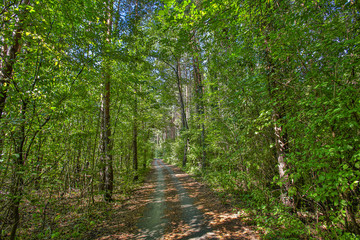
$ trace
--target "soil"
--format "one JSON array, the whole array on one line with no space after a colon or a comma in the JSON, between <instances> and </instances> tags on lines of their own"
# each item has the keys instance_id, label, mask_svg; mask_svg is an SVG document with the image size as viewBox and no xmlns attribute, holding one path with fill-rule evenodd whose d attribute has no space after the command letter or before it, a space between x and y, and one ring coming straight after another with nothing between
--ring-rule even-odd
<instances>
[{"instance_id":1,"label":"soil","mask_svg":"<svg viewBox=\"0 0 360 240\"><path fill-rule=\"evenodd\" d=\"M139 239L215 239L211 229L205 221L203 215L195 206L192 199L189 196L176 176L170 166L165 165L162 160L158 159L154 161L155 173L157 176L157 185L155 193L153 195L153 201L147 205L143 216L139 221L137 226L138 226L140 232Z\"/></svg>"}]
</instances>

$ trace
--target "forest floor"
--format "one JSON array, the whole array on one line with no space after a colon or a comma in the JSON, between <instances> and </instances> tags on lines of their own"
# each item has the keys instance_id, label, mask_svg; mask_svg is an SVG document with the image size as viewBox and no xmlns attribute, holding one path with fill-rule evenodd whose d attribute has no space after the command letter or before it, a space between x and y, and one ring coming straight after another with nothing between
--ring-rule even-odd
<instances>
[{"instance_id":1,"label":"forest floor","mask_svg":"<svg viewBox=\"0 0 360 240\"><path fill-rule=\"evenodd\" d=\"M233 209L230 205L223 204L213 192L203 184L196 181L178 168L174 166L166 164L161 160L157 159L153 164L152 170L149 174L143 186L136 191L131 200L120 206L118 210L113 210L109 219L87 235L94 239L260 239L259 235L255 230L255 226L251 226L252 221L245 214L243 215L240 210Z\"/></svg>"}]
</instances>

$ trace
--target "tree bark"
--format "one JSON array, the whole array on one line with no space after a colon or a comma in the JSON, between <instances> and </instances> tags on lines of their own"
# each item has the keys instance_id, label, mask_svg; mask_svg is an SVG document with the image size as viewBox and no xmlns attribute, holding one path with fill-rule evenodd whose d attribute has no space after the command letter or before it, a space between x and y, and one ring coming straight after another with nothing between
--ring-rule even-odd
<instances>
[{"instance_id":1,"label":"tree bark","mask_svg":"<svg viewBox=\"0 0 360 240\"><path fill-rule=\"evenodd\" d=\"M187 154L188 144L189 140L187 135L187 131L189 128L188 126L186 113L184 100L182 91L181 82L181 68L179 60L177 60L176 74L178 90L179 94L179 98L181 110L182 130L186 132L184 138L184 153L182 162L182 166L185 167L187 162Z\"/></svg>"},{"instance_id":2,"label":"tree bark","mask_svg":"<svg viewBox=\"0 0 360 240\"><path fill-rule=\"evenodd\" d=\"M110 64L107 56L103 56L105 57L104 62L103 72L104 82L104 93L102 97L102 112L101 137L101 144L100 153L101 151L100 159L103 171L102 176L104 196L104 200L108 202L112 201L113 183L113 164L112 147L111 138L110 109L111 75ZM107 26L106 39L107 44L110 42L110 38L112 26L112 10L113 2L110 0L107 5L107 20L106 24Z\"/></svg>"},{"instance_id":3,"label":"tree bark","mask_svg":"<svg viewBox=\"0 0 360 240\"><path fill-rule=\"evenodd\" d=\"M268 22L266 26L267 32L264 34L266 35L264 44L265 46L265 52L266 70L268 89L270 99L273 103L273 113L272 118L274 126L274 136L276 152L276 156L278 164L278 170L281 183L281 187L282 191L281 198L282 203L287 206L292 207L292 203L288 197L288 192L290 188L290 183L289 174L286 172L288 168L286 161L286 159L288 152L288 135L286 129L284 129L286 114L286 109L285 109L283 96L284 94L283 87L279 85L278 81L282 81L281 80L280 74L276 74L282 69L276 69L278 68L274 63L272 56L271 47L271 42L269 37L269 33L273 30L272 22Z\"/></svg>"},{"instance_id":4,"label":"tree bark","mask_svg":"<svg viewBox=\"0 0 360 240\"><path fill-rule=\"evenodd\" d=\"M133 169L135 174L134 176L134 180L138 180L138 172L137 174L138 168L138 149L137 138L138 134L137 117L137 98L136 93L137 95L136 89L135 91L134 98L135 96L134 103L134 110L133 129Z\"/></svg>"},{"instance_id":5,"label":"tree bark","mask_svg":"<svg viewBox=\"0 0 360 240\"><path fill-rule=\"evenodd\" d=\"M15 19L12 21L15 21L15 28L13 34L8 37L13 39L13 43L10 47L5 44L0 48L0 82L0 121L3 116L6 101L7 97L8 89L10 82L13 76L14 66L17 56L21 49L22 44L21 43L22 36L24 29L25 21L28 12L26 8L22 8L22 9ZM0 139L0 158L2 155L3 146L4 140L4 136L5 135L1 134ZM30 0L24 0L19 3L19 7L20 5L26 6L30 4Z\"/></svg>"},{"instance_id":6,"label":"tree bark","mask_svg":"<svg viewBox=\"0 0 360 240\"><path fill-rule=\"evenodd\" d=\"M25 132L25 125L27 105L26 101L22 101L22 105L20 111L20 116L21 120L19 125L13 134L14 146L15 154L13 162L14 164L14 170L13 175L11 179L11 185L10 192L11 196L10 205L10 209L11 217L13 221L13 225L11 230L10 239L13 240L16 238L16 232L19 225L20 219L20 215L19 208L23 193L23 183L24 175L23 177L25 158L24 154Z\"/></svg>"},{"instance_id":7,"label":"tree bark","mask_svg":"<svg viewBox=\"0 0 360 240\"><path fill-rule=\"evenodd\" d=\"M200 145L202 149L201 162L201 169L205 169L207 165L206 156L205 135L205 127L204 120L205 116L204 107L204 101L203 96L204 92L204 88L202 80L202 77L200 72L199 61L197 57L193 57L193 65L195 84L196 88L197 100L196 102L197 106L196 108L200 119L201 125L200 123L201 132L200 141Z\"/></svg>"},{"instance_id":8,"label":"tree bark","mask_svg":"<svg viewBox=\"0 0 360 240\"><path fill-rule=\"evenodd\" d=\"M13 221L13 225L11 229L10 238L12 240L16 238L16 233L20 220L20 215L19 208L23 192L23 178L24 156L25 130L26 106L28 105L23 100L20 112L21 120L20 124L13 134L14 144L15 148L14 149L15 157L13 158L14 170L11 180L10 195L11 193L10 204L10 213ZM11 36L6 36L14 41L11 46L5 44L1 46L0 71L0 121L4 114L4 110L10 83L13 77L15 63L17 56L21 49L21 41L27 14L26 8L23 8L14 20L14 30ZM3 146L4 140L4 135L1 135L0 140L0 158L2 155ZM25 6L30 4L30 0L25 0L20 2L18 6Z\"/></svg>"}]
</instances>

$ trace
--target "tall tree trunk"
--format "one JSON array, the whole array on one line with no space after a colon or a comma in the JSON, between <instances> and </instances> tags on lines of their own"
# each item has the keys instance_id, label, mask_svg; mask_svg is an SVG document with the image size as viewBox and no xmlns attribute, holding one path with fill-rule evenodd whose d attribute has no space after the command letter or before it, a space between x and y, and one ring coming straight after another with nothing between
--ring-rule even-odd
<instances>
[{"instance_id":1,"label":"tall tree trunk","mask_svg":"<svg viewBox=\"0 0 360 240\"><path fill-rule=\"evenodd\" d=\"M286 113L283 106L279 103L274 105L272 118L274 123L275 146L276 150L276 155L278 163L278 169L280 178L282 183L282 188L281 201L287 206L292 207L292 203L288 197L288 192L290 187L290 183L289 174L287 173L288 167L286 162L286 158L288 153L288 135L286 130L283 126L284 122L283 121L286 115ZM273 85L271 88L271 91L277 87Z\"/></svg>"},{"instance_id":2,"label":"tall tree trunk","mask_svg":"<svg viewBox=\"0 0 360 240\"><path fill-rule=\"evenodd\" d=\"M100 109L96 126L96 133L94 139L94 143L92 152L91 163L91 177L90 182L91 180L90 194L89 201L91 198L92 203L96 202L95 201L94 196L94 181L96 174L95 160L96 158L96 148L98 140L99 132L101 133L100 127L102 120L102 113L101 109ZM101 141L101 136L100 138L100 143Z\"/></svg>"},{"instance_id":3,"label":"tall tree trunk","mask_svg":"<svg viewBox=\"0 0 360 240\"><path fill-rule=\"evenodd\" d=\"M286 161L286 157L288 153L288 135L286 129L284 129L284 120L286 116L286 112L281 97L281 92L277 83L272 73L274 70L271 61L268 61L268 65L267 67L269 71L268 76L268 87L271 101L274 102L273 107L273 113L272 118L274 125L274 136L276 152L276 156L278 164L279 177L280 177L282 184L282 190L281 201L288 206L292 206L287 196L290 186L290 182L289 175L286 171L288 168Z\"/></svg>"},{"instance_id":4,"label":"tall tree trunk","mask_svg":"<svg viewBox=\"0 0 360 240\"><path fill-rule=\"evenodd\" d=\"M138 140L137 142L138 134L137 118L138 112L138 98L137 100L138 88L137 83L135 83L134 92L134 100L133 127L133 169L135 174L134 177L134 181L138 180ZM138 31L137 26L139 24L138 5L138 0L136 0L135 3L135 16L136 14L135 24L133 25L134 29L134 35L136 36L138 35ZM137 51L137 45L136 47L136 53Z\"/></svg>"},{"instance_id":5,"label":"tall tree trunk","mask_svg":"<svg viewBox=\"0 0 360 240\"><path fill-rule=\"evenodd\" d=\"M17 56L20 51L22 45L21 42L22 36L24 29L24 23L28 12L25 7L30 4L30 0L24 0L19 3L19 7L20 11L16 18L13 19L15 28L11 36L3 36L13 40L11 47L6 44L4 44L0 49L1 56L0 61L0 121L3 116L7 94L10 82L13 76L14 65L16 61ZM3 146L4 140L4 136L2 133L0 136L0 158L2 155ZM4 24L0 27L5 27Z\"/></svg>"},{"instance_id":6,"label":"tall tree trunk","mask_svg":"<svg viewBox=\"0 0 360 240\"><path fill-rule=\"evenodd\" d=\"M201 132L200 141L200 145L202 150L201 161L201 169L205 169L207 165L206 156L205 135L205 126L204 122L205 118L204 105L204 101L203 97L204 93L204 88L200 71L199 62L198 57L194 57L193 60L194 77L195 81L196 92L197 98L197 103L196 101L197 106L196 108L198 113L201 124L200 123Z\"/></svg>"},{"instance_id":7,"label":"tall tree trunk","mask_svg":"<svg viewBox=\"0 0 360 240\"><path fill-rule=\"evenodd\" d=\"M112 199L113 180L112 159L111 147L112 147L111 141L110 136L111 138L110 119L110 79L109 68L105 72L105 92L102 98L102 113L101 132L101 136L100 153L101 151L100 160L102 168L102 189L100 189L104 191L104 201L111 201Z\"/></svg>"},{"instance_id":8,"label":"tall tree trunk","mask_svg":"<svg viewBox=\"0 0 360 240\"><path fill-rule=\"evenodd\" d=\"M198 114L200 122L200 124L199 128L201 128L200 144L201 150L202 148L201 160L200 164L202 169L205 169L207 166L206 155L205 134L205 113L204 96L203 98L204 92L204 87L200 70L200 65L199 60L197 56L193 56L192 58L193 64L193 71L195 84L196 98L196 110ZM197 45L196 32L194 29L193 33L192 42L192 48L195 53L199 53L200 51Z\"/></svg>"},{"instance_id":9,"label":"tall tree trunk","mask_svg":"<svg viewBox=\"0 0 360 240\"><path fill-rule=\"evenodd\" d=\"M100 136L101 140L100 147L100 162L102 170L102 179L101 190L104 191L104 201L112 201L113 180L112 157L112 152L110 121L110 78L109 69L107 69L104 74L105 82L105 92L102 97L102 101L101 108L102 114L101 131Z\"/></svg>"},{"instance_id":10,"label":"tall tree trunk","mask_svg":"<svg viewBox=\"0 0 360 240\"><path fill-rule=\"evenodd\" d=\"M112 146L111 139L110 116L110 103L111 79L110 64L107 56L103 56L105 57L104 62L103 72L104 82L104 93L102 99L102 111L101 138L101 153L100 157L102 168L103 173L102 174L103 187L104 195L104 200L108 202L112 201L113 183L113 165ZM112 12L113 2L110 0L107 4L107 25L106 42L109 43L110 42L110 38L112 26Z\"/></svg>"},{"instance_id":11,"label":"tall tree trunk","mask_svg":"<svg viewBox=\"0 0 360 240\"><path fill-rule=\"evenodd\" d=\"M266 26L267 30L264 45L265 43L265 56L267 76L268 92L269 90L270 99L273 103L273 113L272 118L274 125L274 136L276 152L276 156L278 164L278 170L280 179L282 183L282 189L281 200L283 204L287 206L292 207L292 203L288 197L288 192L290 187L290 183L289 174L286 172L288 168L286 161L286 159L288 152L288 135L286 129L284 129L286 114L285 106L284 101L284 90L282 86L277 82L281 82L281 78L279 73L282 69L276 65L272 57L271 44L269 35L273 30L273 23L269 22Z\"/></svg>"},{"instance_id":12,"label":"tall tree trunk","mask_svg":"<svg viewBox=\"0 0 360 240\"><path fill-rule=\"evenodd\" d=\"M181 83L181 66L179 60L177 60L176 74L178 90L179 94L179 98L181 110L182 130L186 132L184 138L184 153L183 157L182 166L185 167L187 162L187 155L188 143L189 139L187 135L187 130L189 129L187 121L185 106L182 90Z\"/></svg>"}]
</instances>

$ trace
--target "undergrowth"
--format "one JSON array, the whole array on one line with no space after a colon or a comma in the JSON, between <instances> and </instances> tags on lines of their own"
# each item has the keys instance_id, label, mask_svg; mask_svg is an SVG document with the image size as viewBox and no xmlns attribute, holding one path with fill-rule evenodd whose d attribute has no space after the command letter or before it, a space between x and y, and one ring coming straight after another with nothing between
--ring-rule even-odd
<instances>
[{"instance_id":1,"label":"undergrowth","mask_svg":"<svg viewBox=\"0 0 360 240\"><path fill-rule=\"evenodd\" d=\"M121 206L131 199L133 192L141 186L149 169L139 171L139 181L133 181L132 175L123 175L122 178L117 180L117 186L113 193L113 202L104 202L102 194L97 192L91 197L88 192L84 192L74 188L65 193L61 193L49 191L33 191L25 195L21 204L21 210L22 214L18 234L18 239L91 239L102 233L97 230L99 225L104 225L104 223L111 221L111 214L113 214L115 209L119 210ZM1 234L2 238L8 238L11 225L7 225Z\"/></svg>"},{"instance_id":2,"label":"undergrowth","mask_svg":"<svg viewBox=\"0 0 360 240\"><path fill-rule=\"evenodd\" d=\"M189 166L182 168L181 164L173 159L167 159L168 162L175 164L194 177L206 184L222 199L223 203L231 203L236 209L240 209L248 215L252 220L251 224L257 225L258 229L262 235L262 239L352 239L350 240L360 239L359 237L352 233L346 232L339 228L335 229L316 221L314 214L301 209L296 212L280 203L278 196L272 192L269 188L264 187L261 189L250 183L245 184L246 180L244 173L227 171L201 171L199 167Z\"/></svg>"}]
</instances>

